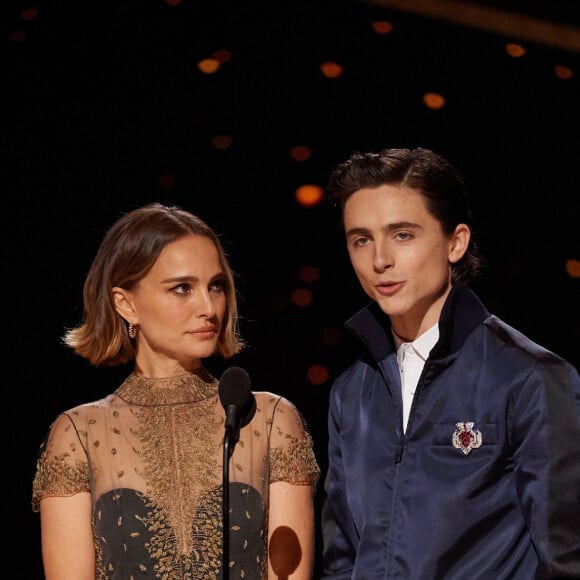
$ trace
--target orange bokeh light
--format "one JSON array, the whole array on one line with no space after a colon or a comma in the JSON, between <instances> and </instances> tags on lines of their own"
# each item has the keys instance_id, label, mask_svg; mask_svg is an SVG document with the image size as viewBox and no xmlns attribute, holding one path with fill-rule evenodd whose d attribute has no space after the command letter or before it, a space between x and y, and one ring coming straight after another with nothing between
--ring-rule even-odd
<instances>
[{"instance_id":1,"label":"orange bokeh light","mask_svg":"<svg viewBox=\"0 0 580 580\"><path fill-rule=\"evenodd\" d=\"M522 57L527 53L524 47L518 44L514 43L508 43L505 47L506 53L510 56L516 58Z\"/></svg>"},{"instance_id":2,"label":"orange bokeh light","mask_svg":"<svg viewBox=\"0 0 580 580\"><path fill-rule=\"evenodd\" d=\"M310 366L307 371L307 378L310 383L315 385L319 385L324 383L328 380L330 375L328 369L324 366L319 364L315 364Z\"/></svg>"},{"instance_id":3,"label":"orange bokeh light","mask_svg":"<svg viewBox=\"0 0 580 580\"><path fill-rule=\"evenodd\" d=\"M375 32L379 34L386 34L392 31L393 30L393 26L390 22L386 21L376 21L372 23L372 27Z\"/></svg>"},{"instance_id":4,"label":"orange bokeh light","mask_svg":"<svg viewBox=\"0 0 580 580\"><path fill-rule=\"evenodd\" d=\"M321 64L320 68L324 76L328 78L337 78L342 76L343 70L342 66L335 62L328 61Z\"/></svg>"},{"instance_id":5,"label":"orange bokeh light","mask_svg":"<svg viewBox=\"0 0 580 580\"><path fill-rule=\"evenodd\" d=\"M232 55L231 51L227 50L223 50L217 51L213 54L213 58L220 63L228 62L232 59Z\"/></svg>"},{"instance_id":6,"label":"orange bokeh light","mask_svg":"<svg viewBox=\"0 0 580 580\"><path fill-rule=\"evenodd\" d=\"M233 140L232 136L226 135L219 135L212 137L211 142L214 148L223 151L228 149L231 147Z\"/></svg>"},{"instance_id":7,"label":"orange bokeh light","mask_svg":"<svg viewBox=\"0 0 580 580\"><path fill-rule=\"evenodd\" d=\"M571 79L574 75L573 71L570 68L566 66L561 65L557 65L554 67L554 71L557 77L563 80Z\"/></svg>"},{"instance_id":8,"label":"orange bokeh light","mask_svg":"<svg viewBox=\"0 0 580 580\"><path fill-rule=\"evenodd\" d=\"M208 58L202 60L198 62L198 67L200 71L206 74L212 74L216 72L220 67L220 63L216 59L212 58Z\"/></svg>"},{"instance_id":9,"label":"orange bokeh light","mask_svg":"<svg viewBox=\"0 0 580 580\"><path fill-rule=\"evenodd\" d=\"M320 269L316 266L303 266L299 268L299 276L301 280L307 283L312 283L318 280L320 276Z\"/></svg>"},{"instance_id":10,"label":"orange bokeh light","mask_svg":"<svg viewBox=\"0 0 580 580\"><path fill-rule=\"evenodd\" d=\"M323 200L324 196L324 192L323 188L317 185L311 184L305 184L297 189L295 193L295 197L298 203L303 206L310 207L314 206L318 204Z\"/></svg>"},{"instance_id":11,"label":"orange bokeh light","mask_svg":"<svg viewBox=\"0 0 580 580\"><path fill-rule=\"evenodd\" d=\"M26 36L24 31L22 30L17 30L10 33L8 39L9 37L10 42L15 43L21 43L25 41L26 40Z\"/></svg>"},{"instance_id":12,"label":"orange bokeh light","mask_svg":"<svg viewBox=\"0 0 580 580\"><path fill-rule=\"evenodd\" d=\"M30 21L36 19L38 15L38 9L36 8L31 7L26 9L21 12L22 19L28 21Z\"/></svg>"},{"instance_id":13,"label":"orange bokeh light","mask_svg":"<svg viewBox=\"0 0 580 580\"><path fill-rule=\"evenodd\" d=\"M291 301L297 306L301 307L305 307L311 304L312 300L312 294L310 290L306 289L297 289L292 292L291 297Z\"/></svg>"},{"instance_id":14,"label":"orange bokeh light","mask_svg":"<svg viewBox=\"0 0 580 580\"><path fill-rule=\"evenodd\" d=\"M566 260L566 270L568 275L574 278L580 278L580 260L572 259Z\"/></svg>"},{"instance_id":15,"label":"orange bokeh light","mask_svg":"<svg viewBox=\"0 0 580 580\"><path fill-rule=\"evenodd\" d=\"M444 107L446 102L444 97L438 93L432 92L428 92L430 93L425 93L423 97L423 101L426 106L431 109L436 110L440 109Z\"/></svg>"},{"instance_id":16,"label":"orange bokeh light","mask_svg":"<svg viewBox=\"0 0 580 580\"><path fill-rule=\"evenodd\" d=\"M290 154L293 159L297 161L304 161L310 158L312 151L309 147L303 146L295 146L290 149Z\"/></svg>"}]
</instances>

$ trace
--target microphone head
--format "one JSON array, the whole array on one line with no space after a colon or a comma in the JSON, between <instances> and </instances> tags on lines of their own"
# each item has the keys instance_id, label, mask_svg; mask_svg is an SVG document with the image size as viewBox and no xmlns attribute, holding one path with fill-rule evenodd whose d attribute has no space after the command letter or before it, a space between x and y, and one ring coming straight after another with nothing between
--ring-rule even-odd
<instances>
[{"instance_id":1,"label":"microphone head","mask_svg":"<svg viewBox=\"0 0 580 580\"><path fill-rule=\"evenodd\" d=\"M222 405L226 410L230 405L234 405L238 409L242 409L247 404L251 394L251 380L247 372L240 367L230 367L222 373L219 383L219 397Z\"/></svg>"}]
</instances>

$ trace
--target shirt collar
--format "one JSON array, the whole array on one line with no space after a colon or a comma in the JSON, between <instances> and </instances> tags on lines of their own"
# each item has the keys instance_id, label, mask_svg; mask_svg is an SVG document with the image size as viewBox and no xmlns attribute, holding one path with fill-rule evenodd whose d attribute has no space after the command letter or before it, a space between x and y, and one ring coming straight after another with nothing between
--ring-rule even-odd
<instances>
[{"instance_id":1,"label":"shirt collar","mask_svg":"<svg viewBox=\"0 0 580 580\"><path fill-rule=\"evenodd\" d=\"M435 324L412 342L405 343L399 338L397 334L393 332L393 335L398 355L400 356L401 352L401 347L404 345L410 345L423 360L426 361L432 348L437 342L439 338L439 329L438 324Z\"/></svg>"}]
</instances>

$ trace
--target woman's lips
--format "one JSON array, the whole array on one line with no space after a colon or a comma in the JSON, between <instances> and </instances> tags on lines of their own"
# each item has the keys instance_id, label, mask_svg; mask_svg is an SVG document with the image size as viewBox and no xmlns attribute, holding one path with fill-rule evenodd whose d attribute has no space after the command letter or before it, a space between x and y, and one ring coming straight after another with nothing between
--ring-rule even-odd
<instances>
[{"instance_id":1,"label":"woman's lips","mask_svg":"<svg viewBox=\"0 0 580 580\"><path fill-rule=\"evenodd\" d=\"M212 338L216 335L217 329L213 326L207 326L209 327L205 327L192 331L192 334L200 338Z\"/></svg>"}]
</instances>

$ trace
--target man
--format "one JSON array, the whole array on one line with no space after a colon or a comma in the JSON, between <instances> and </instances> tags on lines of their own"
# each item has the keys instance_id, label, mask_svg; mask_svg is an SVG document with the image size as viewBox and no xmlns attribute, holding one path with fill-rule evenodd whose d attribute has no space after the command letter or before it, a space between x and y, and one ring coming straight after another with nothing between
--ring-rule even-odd
<instances>
[{"instance_id":1,"label":"man","mask_svg":"<svg viewBox=\"0 0 580 580\"><path fill-rule=\"evenodd\" d=\"M331 390L328 421L329 451L323 510L323 577L329 579L377 580L391 578L417 580L528 580L550 578L580 578L580 377L573 365L535 343L489 312L467 285L478 273L481 258L472 237L468 200L460 174L445 158L430 150L419 148L355 154L334 169L329 184L330 196L340 208L352 268L371 302L345 324L365 345L365 354L337 378Z\"/></svg>"}]
</instances>

